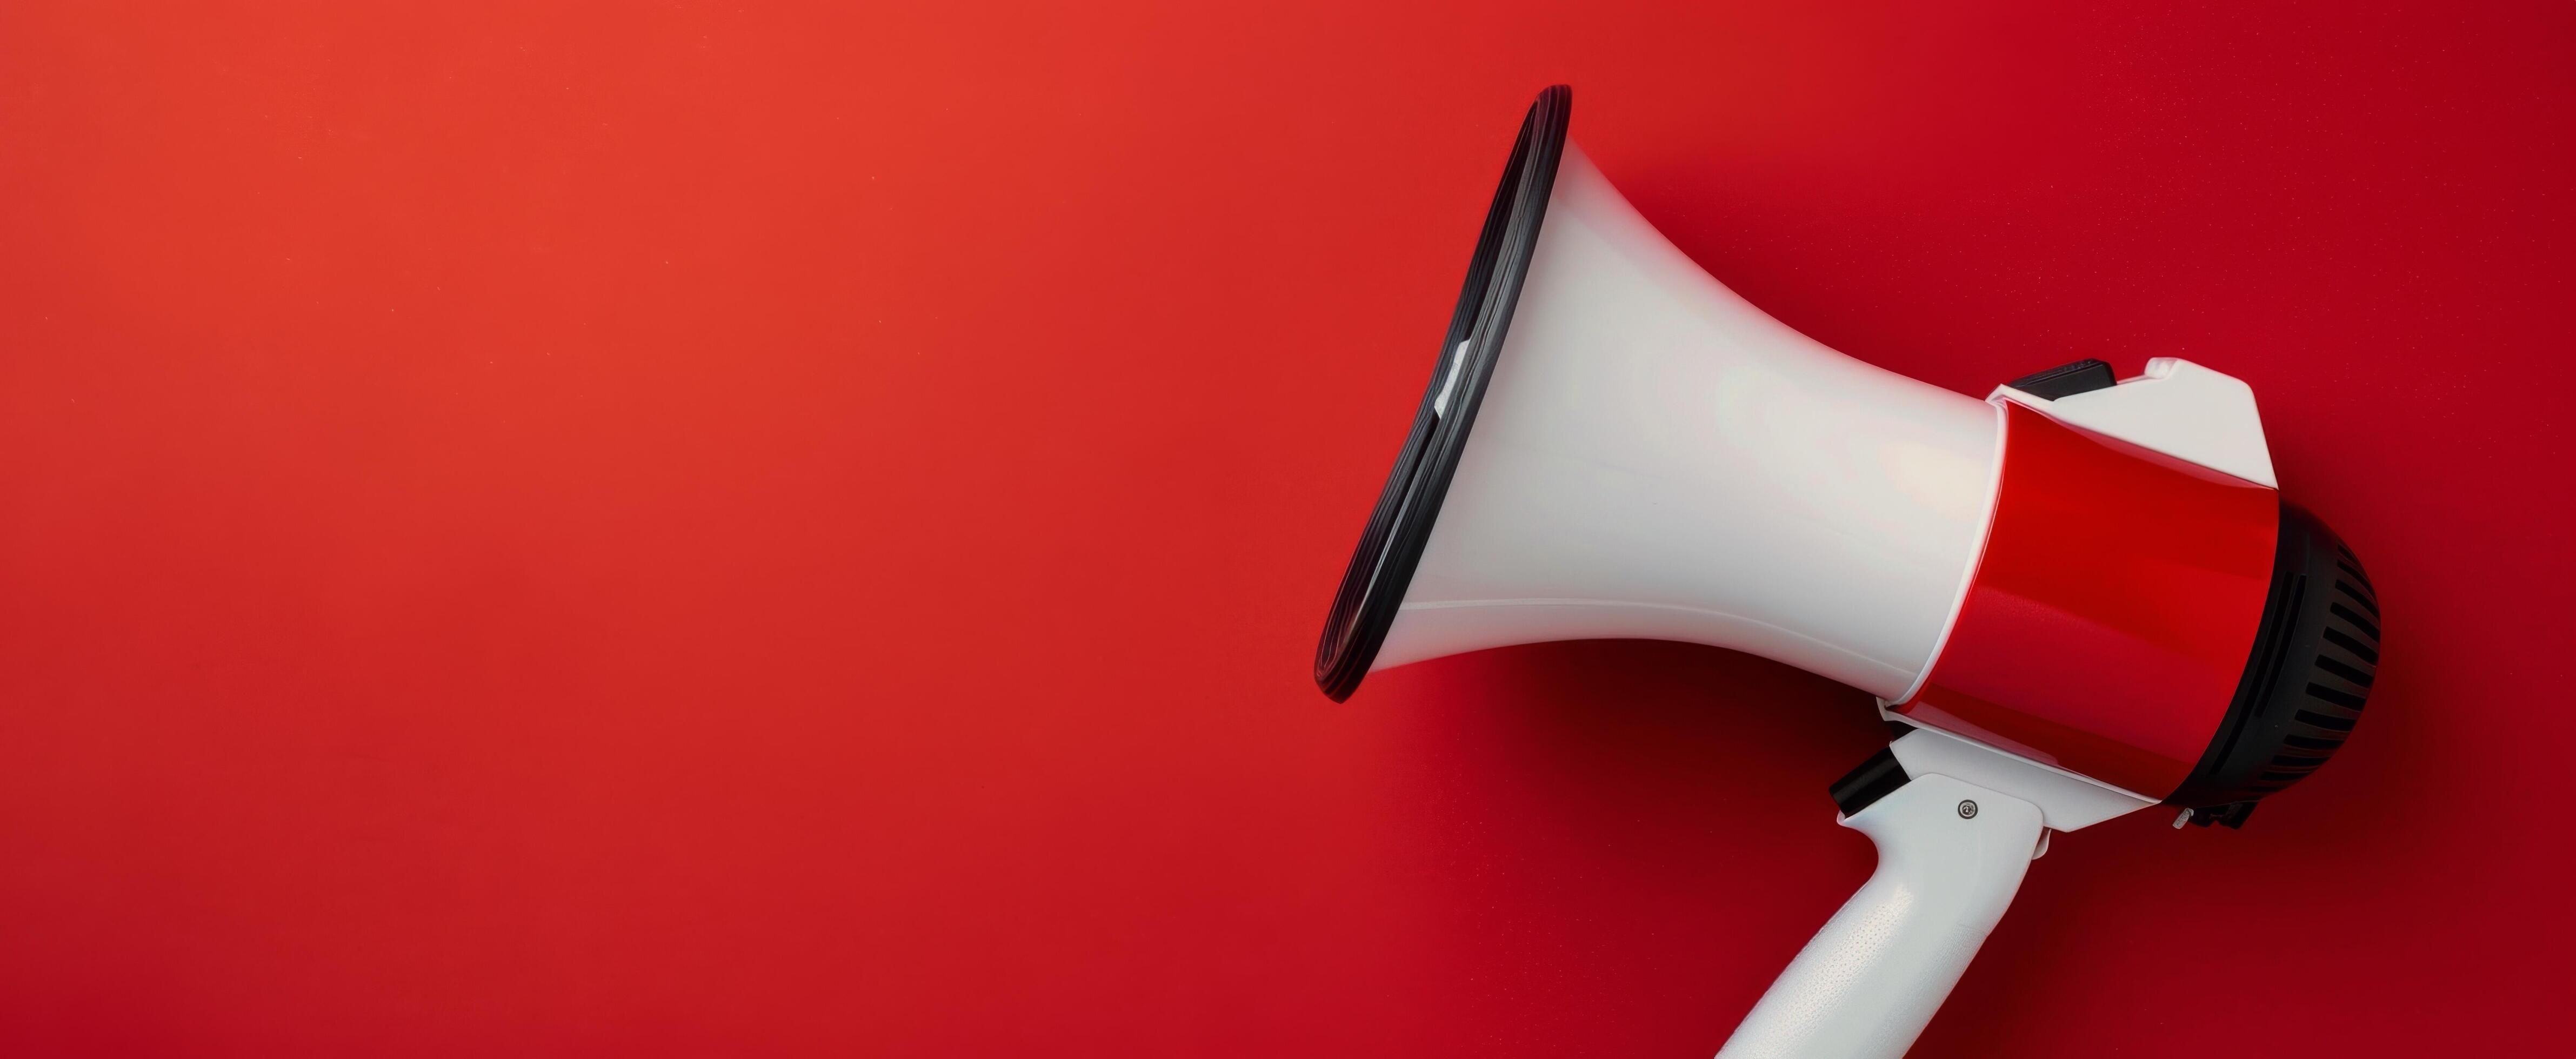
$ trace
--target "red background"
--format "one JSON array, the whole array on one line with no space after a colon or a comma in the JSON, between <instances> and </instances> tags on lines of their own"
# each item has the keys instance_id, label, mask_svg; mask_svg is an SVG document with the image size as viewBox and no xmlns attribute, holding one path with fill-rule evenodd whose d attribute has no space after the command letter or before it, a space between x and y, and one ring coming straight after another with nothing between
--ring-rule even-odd
<instances>
[{"instance_id":1,"label":"red background","mask_svg":"<svg viewBox=\"0 0 2576 1059\"><path fill-rule=\"evenodd\" d=\"M1880 738L1861 694L1757 660L1681 645L1590 642L1492 652L1383 674L1338 707L1307 681L1313 634L1424 375L1508 138L1539 86L1576 85L1575 138L1679 245L1761 306L1855 356L1967 392L2075 357L2191 356L2256 386L2285 486L2344 531L2379 580L2389 641L2369 720L2334 764L2227 833L2142 814L2057 840L1916 1055L2405 1054L2565 1050L2567 653L2572 632L2566 350L2576 252L2576 7L2213 3L2131 13L1967 4L1273 4L615 3L6 4L0 28L0 1052L50 1054L1705 1055L1872 864L1822 792Z\"/></svg>"}]
</instances>

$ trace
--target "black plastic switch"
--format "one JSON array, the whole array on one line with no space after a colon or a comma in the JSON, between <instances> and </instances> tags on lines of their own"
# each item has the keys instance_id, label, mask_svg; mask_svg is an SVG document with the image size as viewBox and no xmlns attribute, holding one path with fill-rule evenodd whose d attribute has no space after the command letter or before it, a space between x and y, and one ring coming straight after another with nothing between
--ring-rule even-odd
<instances>
[{"instance_id":1,"label":"black plastic switch","mask_svg":"<svg viewBox=\"0 0 2576 1059\"><path fill-rule=\"evenodd\" d=\"M2054 400L2077 394L2110 387L2117 383L2108 363L2097 359L2084 359L2022 377L2006 384L2013 388L2043 399Z\"/></svg>"}]
</instances>

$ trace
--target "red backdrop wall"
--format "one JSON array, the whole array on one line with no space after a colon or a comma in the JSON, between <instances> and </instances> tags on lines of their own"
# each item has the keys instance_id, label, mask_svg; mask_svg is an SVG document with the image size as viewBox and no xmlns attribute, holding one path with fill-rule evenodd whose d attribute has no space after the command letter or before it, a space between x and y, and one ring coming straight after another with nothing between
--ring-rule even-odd
<instances>
[{"instance_id":1,"label":"red backdrop wall","mask_svg":"<svg viewBox=\"0 0 2576 1059\"><path fill-rule=\"evenodd\" d=\"M1680 246L1755 302L1838 349L1965 392L2068 359L2188 355L2256 386L2285 486L2340 528L2370 563L2388 611L2388 659L2367 722L2336 762L2230 834L2143 814L2058 840L1915 1055L2325 1055L2564 1049L2566 648L2573 632L2566 359L2576 247L2576 10L2564 5L2193 4L2123 13L2053 5L1502 3L979 6L912 3L9 4L0 9L0 1050L12 1054L1706 1055L1873 862L1822 792L1880 738L1862 695L1764 662L1676 644L1584 643L1492 652L1380 675L1346 706L1324 701L1305 673L1327 597L1409 412L1508 139L1537 87L1575 84L1575 138Z\"/></svg>"}]
</instances>

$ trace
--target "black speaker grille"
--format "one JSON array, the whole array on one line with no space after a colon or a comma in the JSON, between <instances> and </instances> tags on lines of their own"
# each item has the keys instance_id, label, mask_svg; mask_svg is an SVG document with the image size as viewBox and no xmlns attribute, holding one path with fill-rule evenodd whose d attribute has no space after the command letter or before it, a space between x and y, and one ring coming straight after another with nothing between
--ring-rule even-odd
<instances>
[{"instance_id":1,"label":"black speaker grille","mask_svg":"<svg viewBox=\"0 0 2576 1059\"><path fill-rule=\"evenodd\" d=\"M2320 521L2296 506L2283 504L2272 592L2248 667L2226 721L2195 772L2167 801L2194 808L2196 821L2240 824L2254 801L2284 789L2316 771L2340 749L2361 721L2377 673L2382 637L2380 603L2358 557Z\"/></svg>"}]
</instances>

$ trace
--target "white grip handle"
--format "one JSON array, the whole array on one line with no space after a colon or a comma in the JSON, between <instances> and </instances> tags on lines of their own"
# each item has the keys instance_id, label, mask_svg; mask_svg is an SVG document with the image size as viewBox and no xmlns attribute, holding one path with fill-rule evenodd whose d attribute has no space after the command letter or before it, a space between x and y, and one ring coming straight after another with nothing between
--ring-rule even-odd
<instances>
[{"instance_id":1,"label":"white grip handle","mask_svg":"<svg viewBox=\"0 0 2576 1059\"><path fill-rule=\"evenodd\" d=\"M1840 823L1868 835L1879 849L1879 863L1868 882L1837 912L1782 973L1719 1052L1719 1059L1897 1059L1909 1048L1951 990L2016 893L2042 832L2042 812L2030 802L1942 775L1918 776Z\"/></svg>"}]
</instances>

